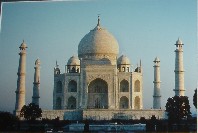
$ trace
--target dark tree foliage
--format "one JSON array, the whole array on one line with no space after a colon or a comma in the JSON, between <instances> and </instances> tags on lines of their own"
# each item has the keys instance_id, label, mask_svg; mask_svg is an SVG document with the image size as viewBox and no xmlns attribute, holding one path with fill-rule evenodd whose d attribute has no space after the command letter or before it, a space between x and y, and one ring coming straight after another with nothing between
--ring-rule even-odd
<instances>
[{"instance_id":1,"label":"dark tree foliage","mask_svg":"<svg viewBox=\"0 0 198 133\"><path fill-rule=\"evenodd\" d=\"M193 103L196 109L197 109L197 88L196 88L193 98Z\"/></svg>"},{"instance_id":2,"label":"dark tree foliage","mask_svg":"<svg viewBox=\"0 0 198 133\"><path fill-rule=\"evenodd\" d=\"M140 123L145 124L146 122L146 121L145 117L141 117L140 119Z\"/></svg>"},{"instance_id":3,"label":"dark tree foliage","mask_svg":"<svg viewBox=\"0 0 198 133\"><path fill-rule=\"evenodd\" d=\"M38 118L42 117L42 112L41 108L38 107L40 106L33 104L35 103L30 103L28 106L24 105L21 110L20 115L20 116L25 118L27 120L36 120Z\"/></svg>"},{"instance_id":4,"label":"dark tree foliage","mask_svg":"<svg viewBox=\"0 0 198 133\"><path fill-rule=\"evenodd\" d=\"M186 118L191 115L189 101L187 96L175 96L171 98L168 98L166 105L166 111L168 116L168 120L171 122L175 122L178 123L181 119Z\"/></svg>"},{"instance_id":5,"label":"dark tree foliage","mask_svg":"<svg viewBox=\"0 0 198 133\"><path fill-rule=\"evenodd\" d=\"M158 130L157 129L158 120L157 120L155 115L152 115L151 118L146 121L146 131L150 132Z\"/></svg>"},{"instance_id":6,"label":"dark tree foliage","mask_svg":"<svg viewBox=\"0 0 198 133\"><path fill-rule=\"evenodd\" d=\"M9 112L1 112L0 110L0 131L11 131L14 127L18 121L17 117L12 114Z\"/></svg>"}]
</instances>

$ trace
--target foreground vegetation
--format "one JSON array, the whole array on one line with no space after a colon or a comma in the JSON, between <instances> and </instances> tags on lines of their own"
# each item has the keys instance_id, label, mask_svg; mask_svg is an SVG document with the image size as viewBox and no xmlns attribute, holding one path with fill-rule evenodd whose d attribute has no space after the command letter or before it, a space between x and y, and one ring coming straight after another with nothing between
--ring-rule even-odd
<instances>
[{"instance_id":1,"label":"foreground vegetation","mask_svg":"<svg viewBox=\"0 0 198 133\"><path fill-rule=\"evenodd\" d=\"M116 119L112 120L99 120L101 121L88 120L78 121L78 122L79 123L83 123L85 124L84 131L87 132L89 131L89 125L92 124L99 124L99 125L111 123L124 124L140 124L138 123L146 124L146 131L152 132L150 131L164 132L168 131L181 132L187 132L192 131L196 132L197 119L196 118L188 117L188 119L182 119L179 124L171 123L167 120L159 120L154 116L152 116L151 119L146 119L142 117L141 119L137 120L120 120ZM31 132L37 131L35 132L41 131L45 131L51 129L53 129L53 131L63 131L63 127L70 124L74 123L78 123L77 122L77 121L61 120L58 118L51 120L47 119L37 120L20 120L9 112L0 112L0 131L10 131L8 132L15 131L33 131Z\"/></svg>"}]
</instances>

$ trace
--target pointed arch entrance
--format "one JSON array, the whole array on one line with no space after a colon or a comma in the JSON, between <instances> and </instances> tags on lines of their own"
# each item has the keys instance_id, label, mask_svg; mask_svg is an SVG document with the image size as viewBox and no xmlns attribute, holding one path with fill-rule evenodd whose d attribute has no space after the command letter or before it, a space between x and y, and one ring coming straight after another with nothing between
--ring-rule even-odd
<instances>
[{"instance_id":1,"label":"pointed arch entrance","mask_svg":"<svg viewBox=\"0 0 198 133\"><path fill-rule=\"evenodd\" d=\"M140 98L141 97L137 96L135 98L135 104L134 109L140 109Z\"/></svg>"},{"instance_id":2,"label":"pointed arch entrance","mask_svg":"<svg viewBox=\"0 0 198 133\"><path fill-rule=\"evenodd\" d=\"M102 109L105 108L107 109L108 107L108 86L107 82L99 78L98 78L94 80L89 84L88 89L88 108Z\"/></svg>"},{"instance_id":3,"label":"pointed arch entrance","mask_svg":"<svg viewBox=\"0 0 198 133\"><path fill-rule=\"evenodd\" d=\"M61 107L62 101L60 97L59 96L56 100L56 108L57 110L61 109Z\"/></svg>"},{"instance_id":4,"label":"pointed arch entrance","mask_svg":"<svg viewBox=\"0 0 198 133\"><path fill-rule=\"evenodd\" d=\"M72 96L68 98L68 109L76 109L76 98Z\"/></svg>"},{"instance_id":5,"label":"pointed arch entrance","mask_svg":"<svg viewBox=\"0 0 198 133\"><path fill-rule=\"evenodd\" d=\"M125 109L129 108L129 101L127 97L125 96L124 96L120 98L120 109Z\"/></svg>"},{"instance_id":6,"label":"pointed arch entrance","mask_svg":"<svg viewBox=\"0 0 198 133\"><path fill-rule=\"evenodd\" d=\"M138 80L135 81L135 86L134 91L136 92L140 92L140 81Z\"/></svg>"},{"instance_id":7,"label":"pointed arch entrance","mask_svg":"<svg viewBox=\"0 0 198 133\"><path fill-rule=\"evenodd\" d=\"M76 81L72 80L71 80L68 85L68 92L77 92L77 85Z\"/></svg>"},{"instance_id":8,"label":"pointed arch entrance","mask_svg":"<svg viewBox=\"0 0 198 133\"><path fill-rule=\"evenodd\" d=\"M126 80L122 80L120 83L120 92L129 92L129 82Z\"/></svg>"}]
</instances>

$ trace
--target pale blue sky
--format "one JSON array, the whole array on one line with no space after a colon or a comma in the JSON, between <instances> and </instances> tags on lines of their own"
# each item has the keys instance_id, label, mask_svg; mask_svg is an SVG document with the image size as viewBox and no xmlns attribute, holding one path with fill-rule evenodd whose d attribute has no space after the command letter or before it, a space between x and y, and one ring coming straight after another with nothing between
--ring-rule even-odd
<instances>
[{"instance_id":1,"label":"pale blue sky","mask_svg":"<svg viewBox=\"0 0 198 133\"><path fill-rule=\"evenodd\" d=\"M118 41L120 48L120 55L124 54L129 57L133 66L136 66L140 59L142 60L143 70L143 93L144 109L151 109L153 101L153 60L157 55L161 61L161 82L162 108L164 108L168 97L174 96L174 75L175 43L179 36L184 44L184 56L185 82L186 94L189 98L192 111L195 111L192 101L194 91L197 86L197 79L198 75L197 66L197 4L196 0L120 0L97 0L93 1L75 1L53 2L29 2L3 3L0 39L0 59L1 63L0 68L1 72L0 79L0 110L9 111L14 110L16 97L15 93L17 80L17 75L19 55L19 47L24 39L28 46L27 53L26 101L27 104L31 102L32 98L33 79L34 71L34 62L38 57L41 61L41 69L40 106L44 109L52 109L53 89L53 69L57 60L62 72L63 72L68 59L73 55L77 55L77 51L78 45L83 36L96 26L97 22L97 15L101 13L101 25L114 35Z\"/></svg>"}]
</instances>

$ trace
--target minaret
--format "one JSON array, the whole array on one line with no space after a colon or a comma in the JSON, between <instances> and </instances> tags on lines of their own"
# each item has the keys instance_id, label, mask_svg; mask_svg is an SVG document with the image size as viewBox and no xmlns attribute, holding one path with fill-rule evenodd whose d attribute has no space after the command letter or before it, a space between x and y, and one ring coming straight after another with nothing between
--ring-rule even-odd
<instances>
[{"instance_id":1,"label":"minaret","mask_svg":"<svg viewBox=\"0 0 198 133\"><path fill-rule=\"evenodd\" d=\"M182 96L186 95L183 93L185 92L184 85L184 75L183 60L183 50L182 45L183 45L181 40L178 37L178 41L177 39L175 46L176 44L175 57L175 72L174 70L175 74L175 89L174 89L176 97L177 96Z\"/></svg>"},{"instance_id":2,"label":"minaret","mask_svg":"<svg viewBox=\"0 0 198 133\"><path fill-rule=\"evenodd\" d=\"M16 94L16 98L15 111L20 111L21 109L25 104L25 82L26 66L26 50L27 46L24 41L23 42L20 46L21 47L19 47L21 51L20 50L19 56L20 54L19 64L18 71L17 76L18 74L17 84L17 88L15 92Z\"/></svg>"},{"instance_id":3,"label":"minaret","mask_svg":"<svg viewBox=\"0 0 198 133\"><path fill-rule=\"evenodd\" d=\"M153 109L160 109L161 107L161 101L160 86L160 82L161 84L160 77L160 61L158 57L156 57L154 61L153 60L154 64L154 67L153 65L154 69L154 79L153 84L154 82L154 87L153 102Z\"/></svg>"},{"instance_id":4,"label":"minaret","mask_svg":"<svg viewBox=\"0 0 198 133\"><path fill-rule=\"evenodd\" d=\"M37 104L35 105L39 105L39 97L40 99L39 95L40 81L40 61L38 58L35 62L35 68L34 66L35 71L34 75L33 90L32 103Z\"/></svg>"},{"instance_id":5,"label":"minaret","mask_svg":"<svg viewBox=\"0 0 198 133\"><path fill-rule=\"evenodd\" d=\"M57 96L56 90L57 84L57 83L59 80L60 71L59 66L56 60L56 66L54 68L54 84L53 97L53 109L58 109L57 100L56 102Z\"/></svg>"}]
</instances>

